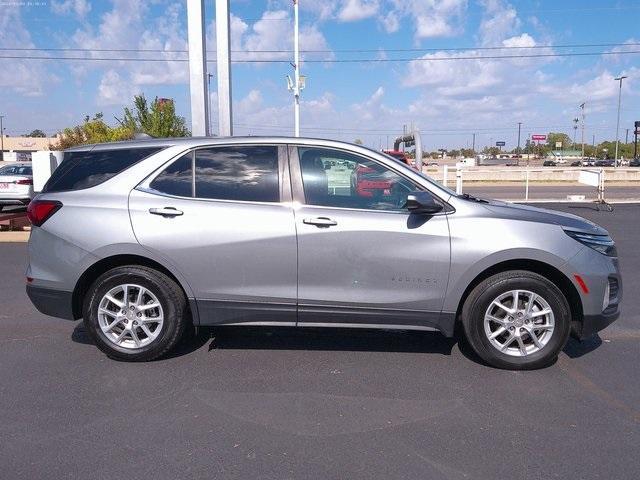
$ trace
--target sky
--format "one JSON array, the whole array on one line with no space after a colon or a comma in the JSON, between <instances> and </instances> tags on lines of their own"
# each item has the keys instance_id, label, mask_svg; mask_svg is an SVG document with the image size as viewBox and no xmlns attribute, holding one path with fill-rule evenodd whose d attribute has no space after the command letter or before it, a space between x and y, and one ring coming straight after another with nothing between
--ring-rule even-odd
<instances>
[{"instance_id":1,"label":"sky","mask_svg":"<svg viewBox=\"0 0 640 480\"><path fill-rule=\"evenodd\" d=\"M620 129L622 139L640 115L640 4L635 0L522 0L300 0L301 72L309 78L301 99L301 135L362 142L374 148L386 148L407 124L420 128L425 149L470 147L475 132L477 148L504 140L508 149L517 145L518 122L522 122L521 143L530 135L558 131L574 136L573 119L580 115L579 104L585 103L585 143L615 138L619 84L613 78L624 75ZM5 134L19 135L37 128L51 134L82 122L85 116L103 112L105 120L113 125L136 94L173 98L178 112L190 122L188 70L187 55L187 9L185 0L61 0L39 1L0 0L0 115L4 115ZM286 75L292 75L293 9L291 0L230 0L232 59L232 81L235 135L293 135L293 97L286 87ZM205 0L208 70L215 72L215 0ZM217 131L216 77L211 82L213 129ZM533 54L542 56L531 58L485 58Z\"/></svg>"}]
</instances>

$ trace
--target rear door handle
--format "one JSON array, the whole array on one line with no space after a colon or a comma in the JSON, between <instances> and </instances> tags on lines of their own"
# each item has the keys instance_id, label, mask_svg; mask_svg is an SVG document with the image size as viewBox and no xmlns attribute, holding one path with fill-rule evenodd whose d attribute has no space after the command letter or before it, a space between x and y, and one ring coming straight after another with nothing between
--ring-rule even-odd
<instances>
[{"instance_id":1,"label":"rear door handle","mask_svg":"<svg viewBox=\"0 0 640 480\"><path fill-rule=\"evenodd\" d=\"M158 215L165 217L172 217L179 216L183 215L183 211L177 209L173 207L165 207L161 208L150 208L149 211L151 214Z\"/></svg>"},{"instance_id":2,"label":"rear door handle","mask_svg":"<svg viewBox=\"0 0 640 480\"><path fill-rule=\"evenodd\" d=\"M311 217L303 219L303 224L314 225L321 228L324 228L337 225L337 222L327 217Z\"/></svg>"}]
</instances>

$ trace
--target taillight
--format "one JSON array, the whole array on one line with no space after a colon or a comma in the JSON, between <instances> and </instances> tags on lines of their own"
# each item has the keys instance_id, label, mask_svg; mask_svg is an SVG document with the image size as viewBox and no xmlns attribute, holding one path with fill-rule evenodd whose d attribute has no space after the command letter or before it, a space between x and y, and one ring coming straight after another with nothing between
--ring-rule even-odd
<instances>
[{"instance_id":1,"label":"taillight","mask_svg":"<svg viewBox=\"0 0 640 480\"><path fill-rule=\"evenodd\" d=\"M37 200L37 199L30 202L27 209L27 216L30 222L35 226L40 226L58 210L63 206L62 202L50 200Z\"/></svg>"},{"instance_id":2,"label":"taillight","mask_svg":"<svg viewBox=\"0 0 640 480\"><path fill-rule=\"evenodd\" d=\"M19 179L15 181L15 184L22 185L31 185L33 184L33 180L31 179Z\"/></svg>"}]
</instances>

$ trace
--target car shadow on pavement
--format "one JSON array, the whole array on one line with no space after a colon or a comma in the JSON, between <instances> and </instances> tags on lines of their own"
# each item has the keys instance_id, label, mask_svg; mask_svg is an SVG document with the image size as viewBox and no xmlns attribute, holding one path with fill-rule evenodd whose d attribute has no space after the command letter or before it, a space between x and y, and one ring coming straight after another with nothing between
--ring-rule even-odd
<instances>
[{"instance_id":1,"label":"car shadow on pavement","mask_svg":"<svg viewBox=\"0 0 640 480\"><path fill-rule=\"evenodd\" d=\"M571 358L579 358L593 351L601 346L603 342L600 336L597 334L581 341L574 338L570 337L564 349L564 353Z\"/></svg>"},{"instance_id":2,"label":"car shadow on pavement","mask_svg":"<svg viewBox=\"0 0 640 480\"><path fill-rule=\"evenodd\" d=\"M209 341L211 337L208 329L201 329L197 331L191 327L185 334L176 347L169 353L156 360L164 360L177 357L191 353L199 349ZM86 330L81 320L75 327L71 336L72 341L77 343L95 346L95 343Z\"/></svg>"},{"instance_id":3,"label":"car shadow on pavement","mask_svg":"<svg viewBox=\"0 0 640 480\"><path fill-rule=\"evenodd\" d=\"M447 338L436 332L425 332L369 329L276 327L243 327L222 326L209 328L209 332L212 340L209 345L209 351L229 349L286 350L370 351L375 352L431 353L450 355L457 339Z\"/></svg>"}]
</instances>

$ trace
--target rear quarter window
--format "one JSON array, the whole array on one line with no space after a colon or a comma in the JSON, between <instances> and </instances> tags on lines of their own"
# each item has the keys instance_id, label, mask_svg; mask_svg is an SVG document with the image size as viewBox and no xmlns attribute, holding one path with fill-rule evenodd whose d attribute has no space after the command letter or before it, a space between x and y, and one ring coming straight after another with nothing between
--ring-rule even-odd
<instances>
[{"instance_id":1,"label":"rear quarter window","mask_svg":"<svg viewBox=\"0 0 640 480\"><path fill-rule=\"evenodd\" d=\"M43 192L53 192L77 190L89 188L101 184L149 156L159 151L164 147L147 147L145 148L137 148L72 152L65 152L62 163L55 170L43 188Z\"/></svg>"}]
</instances>

